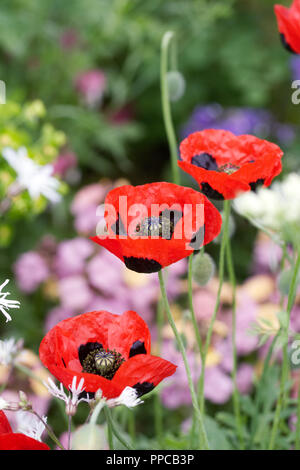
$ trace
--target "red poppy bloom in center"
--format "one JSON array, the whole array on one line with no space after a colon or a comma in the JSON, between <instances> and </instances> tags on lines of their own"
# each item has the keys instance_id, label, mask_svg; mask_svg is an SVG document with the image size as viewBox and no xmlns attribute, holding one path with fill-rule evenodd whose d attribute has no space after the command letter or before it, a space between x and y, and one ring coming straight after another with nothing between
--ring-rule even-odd
<instances>
[{"instance_id":1,"label":"red poppy bloom in center","mask_svg":"<svg viewBox=\"0 0 300 470\"><path fill-rule=\"evenodd\" d=\"M277 145L250 135L243 135L237 136L228 131L211 129L193 133L183 140L180 146L180 152L182 160L177 163L183 170L192 175L199 185L202 192L212 199L232 199L243 192L256 189L259 184L269 186L274 178L282 171L281 159L283 152Z\"/></svg>"},{"instance_id":2,"label":"red poppy bloom in center","mask_svg":"<svg viewBox=\"0 0 300 470\"><path fill-rule=\"evenodd\" d=\"M10 425L4 412L0 410L0 450L50 450L47 445L22 433L13 433Z\"/></svg>"},{"instance_id":3,"label":"red poppy bloom in center","mask_svg":"<svg viewBox=\"0 0 300 470\"><path fill-rule=\"evenodd\" d=\"M105 201L105 218L107 229L107 235L92 237L92 240L106 248L122 260L129 269L138 272L148 273L155 272L190 255L193 250L198 250L202 245L210 242L219 234L222 221L219 212L205 196L192 189L165 182L160 182L135 187L127 185L115 189L109 192Z\"/></svg>"},{"instance_id":4,"label":"red poppy bloom in center","mask_svg":"<svg viewBox=\"0 0 300 470\"><path fill-rule=\"evenodd\" d=\"M39 354L42 361L52 374L69 389L74 376L79 380L84 377L84 385L86 393L93 393L101 389L105 398L118 398L126 386L136 389L139 396L149 392L166 377L171 375L176 371L176 366L165 360L150 354L151 338L147 325L137 313L130 311L117 315L104 311L95 311L87 313L62 321L49 331L41 342Z\"/></svg>"},{"instance_id":5,"label":"red poppy bloom in center","mask_svg":"<svg viewBox=\"0 0 300 470\"><path fill-rule=\"evenodd\" d=\"M291 7L287 8L281 5L275 5L274 9L277 19L280 36L283 44L286 49L293 53L300 54L300 0L294 0Z\"/></svg>"}]
</instances>

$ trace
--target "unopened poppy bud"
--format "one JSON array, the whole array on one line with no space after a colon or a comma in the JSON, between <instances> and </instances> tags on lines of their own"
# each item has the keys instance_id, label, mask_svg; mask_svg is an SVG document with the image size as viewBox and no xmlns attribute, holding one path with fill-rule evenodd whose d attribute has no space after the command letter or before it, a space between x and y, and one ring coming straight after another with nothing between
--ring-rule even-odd
<instances>
[{"instance_id":1,"label":"unopened poppy bud","mask_svg":"<svg viewBox=\"0 0 300 470\"><path fill-rule=\"evenodd\" d=\"M31 410L32 409L32 405L29 401L27 396L24 391L19 391L19 405L22 410L27 411Z\"/></svg>"},{"instance_id":2,"label":"unopened poppy bud","mask_svg":"<svg viewBox=\"0 0 300 470\"><path fill-rule=\"evenodd\" d=\"M176 71L169 71L167 74L168 87L169 91L169 99L174 102L179 100L184 94L186 86L184 77L183 76L180 72Z\"/></svg>"},{"instance_id":3,"label":"unopened poppy bud","mask_svg":"<svg viewBox=\"0 0 300 470\"><path fill-rule=\"evenodd\" d=\"M102 449L107 448L107 444L105 436L104 429L97 425L90 423L78 428L72 435L72 450L98 450Z\"/></svg>"},{"instance_id":4,"label":"unopened poppy bud","mask_svg":"<svg viewBox=\"0 0 300 470\"><path fill-rule=\"evenodd\" d=\"M205 286L210 280L213 276L215 272L215 265L214 261L210 255L206 253L204 253L195 256L193 260L192 275L194 281L201 286Z\"/></svg>"}]
</instances>

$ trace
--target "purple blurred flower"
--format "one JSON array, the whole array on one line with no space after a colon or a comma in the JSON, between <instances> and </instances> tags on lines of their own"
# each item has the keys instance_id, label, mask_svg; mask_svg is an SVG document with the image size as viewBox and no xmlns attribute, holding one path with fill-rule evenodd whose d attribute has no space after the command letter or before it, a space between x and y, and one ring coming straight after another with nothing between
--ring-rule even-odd
<instances>
[{"instance_id":1,"label":"purple blurred flower","mask_svg":"<svg viewBox=\"0 0 300 470\"><path fill-rule=\"evenodd\" d=\"M82 276L78 275L74 275L61 279L58 286L59 294L61 302L63 308L72 310L74 312L81 313L85 312L88 305L93 299L93 293L88 284L86 279Z\"/></svg>"},{"instance_id":2,"label":"purple blurred flower","mask_svg":"<svg viewBox=\"0 0 300 470\"><path fill-rule=\"evenodd\" d=\"M240 355L246 355L252 352L257 349L258 341L257 337L249 333L249 331L253 325L257 317L257 312L258 308L256 303L248 296L246 292L241 292L238 298L236 313L236 343L237 353Z\"/></svg>"},{"instance_id":3,"label":"purple blurred flower","mask_svg":"<svg viewBox=\"0 0 300 470\"><path fill-rule=\"evenodd\" d=\"M71 29L66 29L62 34L60 38L60 44L62 49L67 51L73 49L78 43L79 37L78 32L74 29L69 28Z\"/></svg>"},{"instance_id":4,"label":"purple blurred flower","mask_svg":"<svg viewBox=\"0 0 300 470\"><path fill-rule=\"evenodd\" d=\"M245 394L250 393L251 390L253 385L254 371L254 367L251 365L246 363L242 363L244 364L241 364L237 371L237 386L240 393Z\"/></svg>"},{"instance_id":5,"label":"purple blurred flower","mask_svg":"<svg viewBox=\"0 0 300 470\"><path fill-rule=\"evenodd\" d=\"M73 316L73 312L71 309L65 308L61 306L58 306L49 311L46 318L45 325L45 332L47 332L52 328L58 323L72 316Z\"/></svg>"},{"instance_id":6,"label":"purple blurred flower","mask_svg":"<svg viewBox=\"0 0 300 470\"><path fill-rule=\"evenodd\" d=\"M40 284L48 278L49 274L49 269L46 262L40 254L34 251L30 251L23 254L19 257L17 261L14 265L14 270L16 278L18 284L20 289L25 292L30 293L37 289Z\"/></svg>"},{"instance_id":7,"label":"purple blurred flower","mask_svg":"<svg viewBox=\"0 0 300 470\"><path fill-rule=\"evenodd\" d=\"M78 237L71 240L61 242L58 246L56 255L54 261L54 267L56 274L60 277L65 277L70 275L79 274L83 272L85 268L85 264L87 259L93 254L94 250L94 246L92 242L88 240L83 238Z\"/></svg>"},{"instance_id":8,"label":"purple blurred flower","mask_svg":"<svg viewBox=\"0 0 300 470\"><path fill-rule=\"evenodd\" d=\"M182 131L183 138L194 132L210 128L227 130L237 135L246 134L253 134L262 138L273 136L280 140L284 144L288 145L295 139L295 131L292 125L278 123L269 111L257 108L239 108L235 107L227 108L222 108L218 103L196 107L190 118Z\"/></svg>"},{"instance_id":9,"label":"purple blurred flower","mask_svg":"<svg viewBox=\"0 0 300 470\"><path fill-rule=\"evenodd\" d=\"M218 404L222 404L229 400L232 393L233 388L231 379L225 372L222 368L218 366L212 367L207 367L205 373L205 380L204 393L206 398L214 403Z\"/></svg>"},{"instance_id":10,"label":"purple blurred flower","mask_svg":"<svg viewBox=\"0 0 300 470\"><path fill-rule=\"evenodd\" d=\"M300 57L297 55L294 56L290 58L290 63L292 78L292 80L300 80Z\"/></svg>"},{"instance_id":11,"label":"purple blurred flower","mask_svg":"<svg viewBox=\"0 0 300 470\"><path fill-rule=\"evenodd\" d=\"M59 155L53 164L53 174L58 175L62 177L65 177L69 169L76 167L77 163L77 159L75 154L71 151L67 151L60 154Z\"/></svg>"},{"instance_id":12,"label":"purple blurred flower","mask_svg":"<svg viewBox=\"0 0 300 470\"><path fill-rule=\"evenodd\" d=\"M168 408L173 409L183 405L191 405L191 398L189 390L185 368L180 352L176 350L173 341L164 341L162 355L164 357L178 366L176 371L172 377L167 378L164 382L164 386L162 390L161 396L163 404ZM195 354L192 352L187 352L187 357L191 370L193 382L196 385L200 375L201 369L197 363Z\"/></svg>"},{"instance_id":13,"label":"purple blurred flower","mask_svg":"<svg viewBox=\"0 0 300 470\"><path fill-rule=\"evenodd\" d=\"M162 391L162 400L164 405L168 408L173 409L183 405L191 405L191 398L185 369L180 352L176 350L173 341L164 341L163 348L162 356L174 363L178 366L175 374L171 377L166 379ZM205 370L205 385L204 392L205 398L217 404L225 403L230 397L232 393L232 380L222 366L222 357L221 362L217 365L211 366L207 366ZM196 386L201 373L201 364L198 362L197 357L193 352L189 351L187 353L188 360L191 370L193 382Z\"/></svg>"},{"instance_id":14,"label":"purple blurred flower","mask_svg":"<svg viewBox=\"0 0 300 470\"><path fill-rule=\"evenodd\" d=\"M275 272L279 265L282 255L282 249L269 238L266 236L262 235L257 238L254 248L253 265L253 272L257 274L264 274L272 272Z\"/></svg>"},{"instance_id":15,"label":"purple blurred flower","mask_svg":"<svg viewBox=\"0 0 300 470\"><path fill-rule=\"evenodd\" d=\"M75 87L79 94L86 104L86 105L90 107L94 107L98 105L101 101L106 87L106 76L101 70L97 69L91 69L83 72L78 75L75 80Z\"/></svg>"},{"instance_id":16,"label":"purple blurred flower","mask_svg":"<svg viewBox=\"0 0 300 470\"><path fill-rule=\"evenodd\" d=\"M80 233L87 235L95 233L96 227L101 218L101 214L99 212L99 205L103 202L108 189L108 184L94 184L83 187L75 196L71 207L71 211L75 217L74 223L76 230Z\"/></svg>"}]
</instances>

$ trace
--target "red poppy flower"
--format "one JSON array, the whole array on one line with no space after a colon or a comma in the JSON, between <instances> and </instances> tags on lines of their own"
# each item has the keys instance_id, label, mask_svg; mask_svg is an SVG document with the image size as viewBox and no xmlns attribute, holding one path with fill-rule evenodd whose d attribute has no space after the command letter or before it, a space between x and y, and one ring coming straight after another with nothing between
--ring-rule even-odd
<instances>
[{"instance_id":1,"label":"red poppy flower","mask_svg":"<svg viewBox=\"0 0 300 470\"><path fill-rule=\"evenodd\" d=\"M277 19L280 36L283 44L286 49L293 53L300 54L300 0L294 0L291 7L287 8L281 5L275 5L274 9Z\"/></svg>"},{"instance_id":2,"label":"red poppy flower","mask_svg":"<svg viewBox=\"0 0 300 470\"><path fill-rule=\"evenodd\" d=\"M93 241L103 246L122 260L129 269L138 272L148 273L155 272L190 255L193 251L210 242L219 234L222 221L219 212L205 196L192 189L165 182L159 182L135 187L128 185L116 188L108 193L105 202L105 219L107 231L105 236L92 237Z\"/></svg>"},{"instance_id":3,"label":"red poppy flower","mask_svg":"<svg viewBox=\"0 0 300 470\"><path fill-rule=\"evenodd\" d=\"M150 391L166 377L171 375L176 371L176 366L165 360L150 354L151 338L147 325L137 313L130 311L117 315L104 311L93 311L60 322L46 334L40 345L40 358L49 371L68 389L75 375L79 379L84 378L85 393L94 393L100 388L106 398L118 398L126 386L136 388L139 397Z\"/></svg>"},{"instance_id":4,"label":"red poppy flower","mask_svg":"<svg viewBox=\"0 0 300 470\"><path fill-rule=\"evenodd\" d=\"M282 171L281 159L283 152L277 145L250 135L244 135L236 136L228 131L211 129L193 133L180 144L180 152L182 160L178 162L180 167L195 178L199 185L202 192L212 199L233 199L241 193L246 191L253 190L259 185L269 186L274 178Z\"/></svg>"},{"instance_id":5,"label":"red poppy flower","mask_svg":"<svg viewBox=\"0 0 300 470\"><path fill-rule=\"evenodd\" d=\"M13 433L10 425L4 412L0 410L0 450L50 450L47 445L37 440L20 433Z\"/></svg>"}]
</instances>

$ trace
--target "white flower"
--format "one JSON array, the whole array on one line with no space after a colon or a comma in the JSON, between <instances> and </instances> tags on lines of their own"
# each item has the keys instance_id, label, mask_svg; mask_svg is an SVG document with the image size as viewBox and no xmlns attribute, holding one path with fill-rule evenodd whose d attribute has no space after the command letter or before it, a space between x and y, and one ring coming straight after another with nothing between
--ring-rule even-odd
<instances>
[{"instance_id":1,"label":"white flower","mask_svg":"<svg viewBox=\"0 0 300 470\"><path fill-rule=\"evenodd\" d=\"M51 378L48 378L48 383L44 381L44 384L48 390L50 394L64 401L66 405L66 414L72 416L76 413L77 407L79 403L83 401L88 402L92 400L85 398L79 398L80 394L85 390L84 386L84 380L82 377L77 386L76 387L77 377L78 376L74 376L72 382L68 387L71 393L67 395L64 390L62 382L59 388L57 387Z\"/></svg>"},{"instance_id":2,"label":"white flower","mask_svg":"<svg viewBox=\"0 0 300 470\"><path fill-rule=\"evenodd\" d=\"M7 310L11 308L19 308L20 306L20 302L16 300L7 300L6 297L11 294L8 292L5 293L1 290L8 284L9 280L10 279L6 279L2 285L0 285L0 311L6 318L6 322L11 321L12 319L10 315L8 314Z\"/></svg>"},{"instance_id":3,"label":"white flower","mask_svg":"<svg viewBox=\"0 0 300 470\"><path fill-rule=\"evenodd\" d=\"M256 192L248 192L239 197L234 200L233 205L234 209L240 214L248 218L252 223L260 228L268 230L278 235L282 240L293 241L298 235L298 227L300 224L300 175L296 173L291 173L281 182L275 182L270 189L262 188Z\"/></svg>"},{"instance_id":4,"label":"white flower","mask_svg":"<svg viewBox=\"0 0 300 470\"><path fill-rule=\"evenodd\" d=\"M41 166L28 157L27 149L24 147L20 147L17 151L9 147L5 147L1 153L10 166L14 169L17 174L17 180L22 187L26 188L33 199L37 198L42 195L55 204L61 199L61 195L57 191L59 187L60 183L55 177L51 176L53 172L53 166L48 164L48 165Z\"/></svg>"},{"instance_id":5,"label":"white flower","mask_svg":"<svg viewBox=\"0 0 300 470\"><path fill-rule=\"evenodd\" d=\"M8 402L0 396L0 410L3 410L16 411L20 409L19 403L17 402Z\"/></svg>"},{"instance_id":6,"label":"white flower","mask_svg":"<svg viewBox=\"0 0 300 470\"><path fill-rule=\"evenodd\" d=\"M124 405L129 408L132 408L139 405L143 403L143 401L138 398L138 394L136 390L135 389L128 386L122 391L122 392L120 396L116 398L107 400L106 404L107 404L108 407L113 407L121 405Z\"/></svg>"},{"instance_id":7,"label":"white flower","mask_svg":"<svg viewBox=\"0 0 300 470\"><path fill-rule=\"evenodd\" d=\"M1 397L0 398L0 410L4 410L8 408L9 404L6 400Z\"/></svg>"},{"instance_id":8,"label":"white flower","mask_svg":"<svg viewBox=\"0 0 300 470\"><path fill-rule=\"evenodd\" d=\"M41 441L41 437L45 429L45 426L41 420L35 415L30 412L20 410L16 413L17 423L17 432L22 433L36 440ZM42 418L45 423L47 422L47 417L43 416Z\"/></svg>"},{"instance_id":9,"label":"white flower","mask_svg":"<svg viewBox=\"0 0 300 470\"><path fill-rule=\"evenodd\" d=\"M20 341L16 342L14 338L11 338L7 340L0 340L0 364L3 365L8 365L12 363L14 359L14 358L20 349Z\"/></svg>"}]
</instances>

